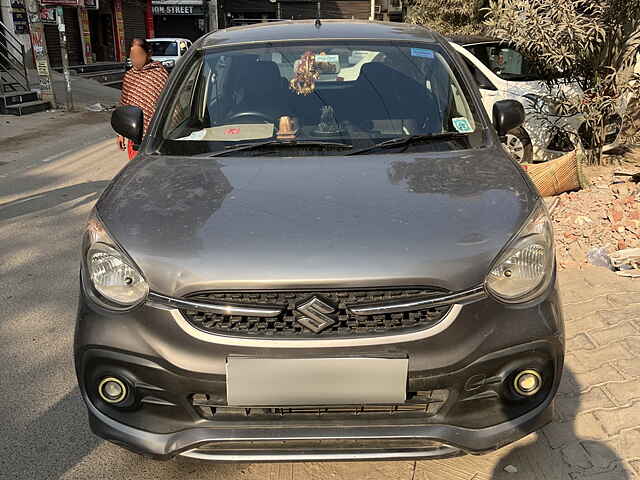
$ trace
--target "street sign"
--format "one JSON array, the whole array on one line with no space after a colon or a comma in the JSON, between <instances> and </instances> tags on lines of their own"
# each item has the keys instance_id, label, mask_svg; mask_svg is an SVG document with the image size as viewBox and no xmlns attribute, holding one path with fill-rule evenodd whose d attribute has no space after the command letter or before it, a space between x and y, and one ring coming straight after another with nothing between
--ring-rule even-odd
<instances>
[{"instance_id":1,"label":"street sign","mask_svg":"<svg viewBox=\"0 0 640 480\"><path fill-rule=\"evenodd\" d=\"M152 10L154 15L171 15L200 16L204 15L204 7L201 5L186 5L153 5Z\"/></svg>"},{"instance_id":2,"label":"street sign","mask_svg":"<svg viewBox=\"0 0 640 480\"><path fill-rule=\"evenodd\" d=\"M23 0L12 0L11 3L12 13L14 28L14 32L17 34L29 34L27 12L25 4Z\"/></svg>"},{"instance_id":3,"label":"street sign","mask_svg":"<svg viewBox=\"0 0 640 480\"><path fill-rule=\"evenodd\" d=\"M203 1L201 0L152 0L152 4L153 6L160 5L203 5Z\"/></svg>"}]
</instances>

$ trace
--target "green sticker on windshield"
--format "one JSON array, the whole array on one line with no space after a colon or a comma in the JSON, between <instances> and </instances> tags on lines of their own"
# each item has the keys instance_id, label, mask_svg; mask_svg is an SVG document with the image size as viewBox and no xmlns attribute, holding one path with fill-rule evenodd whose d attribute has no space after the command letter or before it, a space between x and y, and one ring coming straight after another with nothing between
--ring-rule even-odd
<instances>
[{"instance_id":1,"label":"green sticker on windshield","mask_svg":"<svg viewBox=\"0 0 640 480\"><path fill-rule=\"evenodd\" d=\"M453 127L460 133L469 133L473 131L473 129L470 124L468 120L464 117L456 117L452 119Z\"/></svg>"}]
</instances>

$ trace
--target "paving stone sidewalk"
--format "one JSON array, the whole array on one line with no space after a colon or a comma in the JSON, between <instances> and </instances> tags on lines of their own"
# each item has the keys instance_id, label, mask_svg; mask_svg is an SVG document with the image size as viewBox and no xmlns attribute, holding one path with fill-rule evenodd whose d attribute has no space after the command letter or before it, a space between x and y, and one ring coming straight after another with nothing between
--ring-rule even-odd
<instances>
[{"instance_id":1,"label":"paving stone sidewalk","mask_svg":"<svg viewBox=\"0 0 640 480\"><path fill-rule=\"evenodd\" d=\"M525 479L618 480L640 478L640 279L622 278L603 268L588 267L583 270L568 270L560 273L560 284L565 317L567 346L565 371L556 403L556 420L542 430L507 448L486 456L417 463L414 479Z\"/></svg>"}]
</instances>

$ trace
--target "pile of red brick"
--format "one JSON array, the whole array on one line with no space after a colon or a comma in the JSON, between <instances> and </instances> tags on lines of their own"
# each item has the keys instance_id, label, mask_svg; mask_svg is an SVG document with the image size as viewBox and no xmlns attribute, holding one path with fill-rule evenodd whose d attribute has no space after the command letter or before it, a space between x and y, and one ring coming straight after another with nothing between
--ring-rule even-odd
<instances>
[{"instance_id":1,"label":"pile of red brick","mask_svg":"<svg viewBox=\"0 0 640 480\"><path fill-rule=\"evenodd\" d=\"M551 213L555 234L558 265L560 269L575 268L587 263L587 252L594 247L604 247L608 253L632 247L640 247L640 186L632 181L624 181L630 178L608 175L596 178L592 186L583 190L562 194L553 200Z\"/></svg>"}]
</instances>

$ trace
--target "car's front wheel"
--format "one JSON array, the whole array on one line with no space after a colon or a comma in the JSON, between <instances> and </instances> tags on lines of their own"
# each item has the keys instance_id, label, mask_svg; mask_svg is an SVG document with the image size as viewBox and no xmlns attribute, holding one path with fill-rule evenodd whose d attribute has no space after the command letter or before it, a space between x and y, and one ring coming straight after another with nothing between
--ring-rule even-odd
<instances>
[{"instance_id":1,"label":"car's front wheel","mask_svg":"<svg viewBox=\"0 0 640 480\"><path fill-rule=\"evenodd\" d=\"M510 155L519 163L531 163L533 156L533 149L531 140L527 132L521 127L509 131L506 136L503 144Z\"/></svg>"}]
</instances>

